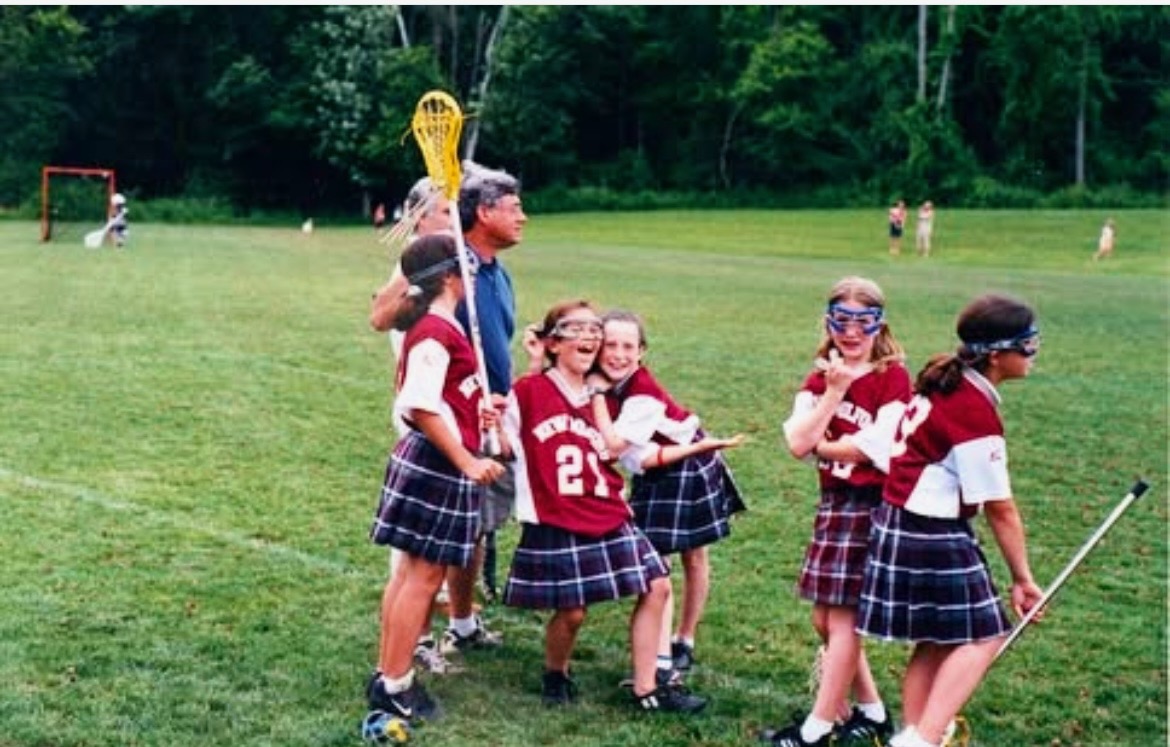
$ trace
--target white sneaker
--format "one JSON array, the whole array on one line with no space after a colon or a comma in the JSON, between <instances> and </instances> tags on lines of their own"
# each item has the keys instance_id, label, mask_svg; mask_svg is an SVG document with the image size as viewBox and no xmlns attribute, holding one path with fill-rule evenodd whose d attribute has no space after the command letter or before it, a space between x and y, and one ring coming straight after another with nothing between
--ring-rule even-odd
<instances>
[{"instance_id":1,"label":"white sneaker","mask_svg":"<svg viewBox=\"0 0 1170 747\"><path fill-rule=\"evenodd\" d=\"M449 626L444 633L438 649L446 655L457 653L472 648L493 648L501 646L503 642L503 635L499 632L488 630L481 617L476 616L476 629L470 634L466 636L459 635L454 628Z\"/></svg>"},{"instance_id":2,"label":"white sneaker","mask_svg":"<svg viewBox=\"0 0 1170 747\"><path fill-rule=\"evenodd\" d=\"M419 640L414 651L413 658L415 666L421 670L437 675L456 674L465 670L463 666L447 658L433 638L429 638Z\"/></svg>"}]
</instances>

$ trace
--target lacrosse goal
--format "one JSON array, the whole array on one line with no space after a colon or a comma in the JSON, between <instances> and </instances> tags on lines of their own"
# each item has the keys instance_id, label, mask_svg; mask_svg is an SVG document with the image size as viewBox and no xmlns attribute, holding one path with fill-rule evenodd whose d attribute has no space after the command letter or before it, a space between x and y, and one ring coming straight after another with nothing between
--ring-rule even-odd
<instances>
[{"instance_id":1,"label":"lacrosse goal","mask_svg":"<svg viewBox=\"0 0 1170 747\"><path fill-rule=\"evenodd\" d=\"M71 237L75 238L104 225L111 216L111 200L116 191L116 175L114 169L55 166L44 166L42 170L41 191L41 240L45 242Z\"/></svg>"}]
</instances>

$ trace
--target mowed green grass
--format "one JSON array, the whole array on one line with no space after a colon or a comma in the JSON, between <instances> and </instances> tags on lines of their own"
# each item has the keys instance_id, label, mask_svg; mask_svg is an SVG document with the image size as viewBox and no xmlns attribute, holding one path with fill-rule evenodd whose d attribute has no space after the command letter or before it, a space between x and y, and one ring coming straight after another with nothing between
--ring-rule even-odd
<instances>
[{"instance_id":1,"label":"mowed green grass","mask_svg":"<svg viewBox=\"0 0 1170 747\"><path fill-rule=\"evenodd\" d=\"M129 250L87 251L76 241L41 245L32 223L0 222L0 725L0 747L357 745L365 680L373 664L386 553L365 539L392 436L388 415L392 389L389 345L365 323L371 293L389 272L389 259L368 228L321 226L309 237L296 230L133 224ZM631 711L616 683L627 672L627 602L594 607L582 632L574 664L583 697L575 707L548 712L539 703L543 617L492 605L486 615L508 638L502 651L471 656L469 672L428 684L449 715L415 734L425 745L731 745L752 743L754 730L812 706L806 682L816 643L806 606L792 593L815 509L816 475L781 448L780 427L818 342L824 293L842 275L869 275L886 289L890 322L916 372L929 355L952 348L954 315L973 295L994 289L1022 296L1038 309L1045 342L1032 377L1002 386L1014 488L1027 523L1033 572L1047 586L1141 476L1152 485L1064 586L1044 624L1028 632L995 668L964 710L976 745L1147 745L1167 742L1167 403L1170 224L1164 211L1119 211L1117 256L1099 265L1089 262L1105 212L938 212L933 258L914 257L912 228L898 260L887 256L884 212L753 212L533 215L523 244L505 255L518 289L520 321L535 321L557 299L579 297L639 311L649 323L649 365L714 434L748 433L748 444L727 454L751 508L713 551L713 590L700 636L694 688L713 700L701 717L645 717ZM897 718L906 647L871 642L867 648L881 687ZM977 522L1002 585L1008 578L994 541ZM502 574L518 533L514 523L500 534Z\"/></svg>"}]
</instances>

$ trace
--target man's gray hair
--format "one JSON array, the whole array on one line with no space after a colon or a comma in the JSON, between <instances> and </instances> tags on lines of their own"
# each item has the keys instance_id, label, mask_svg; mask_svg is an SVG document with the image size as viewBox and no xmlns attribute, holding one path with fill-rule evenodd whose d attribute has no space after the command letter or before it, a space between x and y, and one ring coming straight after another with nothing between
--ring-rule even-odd
<instances>
[{"instance_id":1,"label":"man's gray hair","mask_svg":"<svg viewBox=\"0 0 1170 747\"><path fill-rule=\"evenodd\" d=\"M520 194L520 183L518 179L502 170L490 169L467 159L462 164L463 174L458 206L463 229L468 230L474 226L476 218L476 209L480 206L494 206L503 196Z\"/></svg>"}]
</instances>

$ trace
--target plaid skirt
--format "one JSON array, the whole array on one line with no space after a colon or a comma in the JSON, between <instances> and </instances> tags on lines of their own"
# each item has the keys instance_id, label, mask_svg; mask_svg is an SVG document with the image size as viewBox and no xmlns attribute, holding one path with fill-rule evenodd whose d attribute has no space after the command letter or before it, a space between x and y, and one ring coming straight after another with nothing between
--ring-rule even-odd
<instances>
[{"instance_id":1,"label":"plaid skirt","mask_svg":"<svg viewBox=\"0 0 1170 747\"><path fill-rule=\"evenodd\" d=\"M420 434L412 431L399 441L389 459L374 520L370 530L370 538L375 544L388 545L434 564L467 567L472 561L480 524L480 506L485 489L466 478L439 450Z\"/></svg>"},{"instance_id":2,"label":"plaid skirt","mask_svg":"<svg viewBox=\"0 0 1170 747\"><path fill-rule=\"evenodd\" d=\"M967 520L921 517L884 503L875 513L870 542L870 562L867 567L857 617L857 632L881 639L956 645L1004 636L1010 631L1011 625L990 574L985 557Z\"/></svg>"},{"instance_id":3,"label":"plaid skirt","mask_svg":"<svg viewBox=\"0 0 1170 747\"><path fill-rule=\"evenodd\" d=\"M554 526L524 523L504 592L504 603L510 606L534 609L571 609L648 593L652 580L669 575L667 566L644 535L630 522L609 534L598 538L576 534Z\"/></svg>"},{"instance_id":4,"label":"plaid skirt","mask_svg":"<svg viewBox=\"0 0 1170 747\"><path fill-rule=\"evenodd\" d=\"M629 502L634 514L634 520L659 553L666 555L711 544L730 535L729 517L734 513L746 509L735 481L721 454L716 451L690 457L679 462L633 476Z\"/></svg>"},{"instance_id":5,"label":"plaid skirt","mask_svg":"<svg viewBox=\"0 0 1170 747\"><path fill-rule=\"evenodd\" d=\"M873 512L881 502L882 486L850 487L842 489L822 491L814 526L813 537L807 549L797 587L799 596L816 604L840 606L857 606L860 597L867 558L868 544Z\"/></svg>"}]
</instances>

